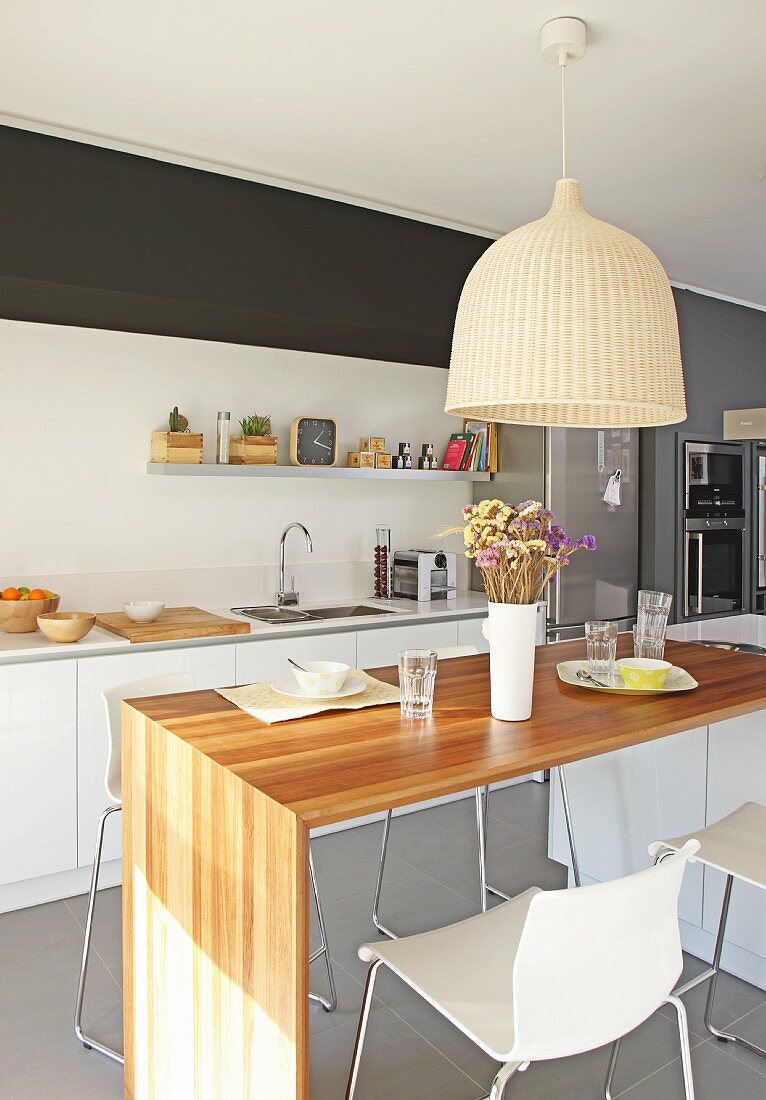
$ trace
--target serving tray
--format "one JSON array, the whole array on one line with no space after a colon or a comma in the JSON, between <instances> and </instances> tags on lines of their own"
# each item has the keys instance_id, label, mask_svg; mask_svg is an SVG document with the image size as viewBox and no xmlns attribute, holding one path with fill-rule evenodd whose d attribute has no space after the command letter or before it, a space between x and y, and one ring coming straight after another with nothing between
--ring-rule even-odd
<instances>
[{"instance_id":1,"label":"serving tray","mask_svg":"<svg viewBox=\"0 0 766 1100\"><path fill-rule=\"evenodd\" d=\"M599 677L610 685L603 687L577 679L577 672L581 670L588 671L588 663L585 659L558 663L557 668L559 679L572 686L589 690L629 696L653 696L693 690L699 686L697 681L685 670L676 666L671 667L665 685L661 688L627 688L619 672L615 671L610 677L604 676Z\"/></svg>"}]
</instances>

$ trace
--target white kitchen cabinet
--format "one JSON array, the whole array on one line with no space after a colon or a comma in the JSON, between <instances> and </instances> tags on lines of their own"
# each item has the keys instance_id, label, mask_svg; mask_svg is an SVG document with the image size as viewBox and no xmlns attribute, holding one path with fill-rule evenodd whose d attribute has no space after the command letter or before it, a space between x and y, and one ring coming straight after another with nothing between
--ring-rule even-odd
<instances>
[{"instance_id":1,"label":"white kitchen cabinet","mask_svg":"<svg viewBox=\"0 0 766 1100\"><path fill-rule=\"evenodd\" d=\"M84 658L79 661L78 704L78 771L77 788L78 860L80 867L92 864L98 819L109 803L104 784L108 747L104 702L102 696L103 690L144 678L185 671L193 675L199 688L232 686L235 682L235 647L234 643L225 645L214 645ZM105 834L103 860L119 859L121 853L121 814L112 814L108 820Z\"/></svg>"},{"instance_id":2,"label":"white kitchen cabinet","mask_svg":"<svg viewBox=\"0 0 766 1100\"><path fill-rule=\"evenodd\" d=\"M486 617L484 616L480 618L473 618L459 621L457 625L458 629L458 645L472 645L481 653L485 653L489 652L489 644L487 640L483 635L482 630Z\"/></svg>"},{"instance_id":3,"label":"white kitchen cabinet","mask_svg":"<svg viewBox=\"0 0 766 1100\"><path fill-rule=\"evenodd\" d=\"M240 643L236 647L236 681L239 685L291 678L291 671L288 662L288 656L297 662L316 660L331 660L347 664L352 668L357 667L356 634L352 631L301 636L290 636L269 641Z\"/></svg>"},{"instance_id":4,"label":"white kitchen cabinet","mask_svg":"<svg viewBox=\"0 0 766 1100\"><path fill-rule=\"evenodd\" d=\"M76 719L77 689L77 661L58 660L45 663L16 664L0 668L0 883L4 884L71 869L77 864L76 809L77 805L76 760L77 742Z\"/></svg>"},{"instance_id":5,"label":"white kitchen cabinet","mask_svg":"<svg viewBox=\"0 0 766 1100\"><path fill-rule=\"evenodd\" d=\"M388 627L359 631L357 635L357 666L364 669L380 667L397 663L399 651L410 648L430 648L434 649L444 646L454 646L458 644L458 625L457 621L445 622L435 622L416 624L397 627Z\"/></svg>"},{"instance_id":6,"label":"white kitchen cabinet","mask_svg":"<svg viewBox=\"0 0 766 1100\"><path fill-rule=\"evenodd\" d=\"M707 727L701 727L566 766L566 776L578 857L582 875L600 882L630 874L649 866L648 846L652 841L681 835L705 824L707 749ZM698 927L702 924L703 866L693 863L686 870L678 911L683 920ZM557 771L551 774L552 817L549 855L562 864L571 865Z\"/></svg>"},{"instance_id":7,"label":"white kitchen cabinet","mask_svg":"<svg viewBox=\"0 0 766 1100\"><path fill-rule=\"evenodd\" d=\"M709 743L707 824L712 823L729 814L745 802L752 801L766 805L766 710L711 724ZM735 880L727 925L726 940L766 959L766 891ZM703 926L706 931L716 934L721 908L725 876L716 870L705 868L705 880Z\"/></svg>"}]
</instances>

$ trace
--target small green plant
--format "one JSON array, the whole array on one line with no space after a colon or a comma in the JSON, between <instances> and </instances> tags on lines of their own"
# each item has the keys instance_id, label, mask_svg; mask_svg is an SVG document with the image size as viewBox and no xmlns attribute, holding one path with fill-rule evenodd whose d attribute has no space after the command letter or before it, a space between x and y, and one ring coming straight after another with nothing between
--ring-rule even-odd
<instances>
[{"instance_id":1,"label":"small green plant","mask_svg":"<svg viewBox=\"0 0 766 1100\"><path fill-rule=\"evenodd\" d=\"M169 428L170 432L185 432L188 427L188 419L180 413L177 405L171 411L168 418Z\"/></svg>"},{"instance_id":2,"label":"small green plant","mask_svg":"<svg viewBox=\"0 0 766 1100\"><path fill-rule=\"evenodd\" d=\"M271 426L270 415L261 415L253 414L244 418L239 422L244 436L271 436Z\"/></svg>"}]
</instances>

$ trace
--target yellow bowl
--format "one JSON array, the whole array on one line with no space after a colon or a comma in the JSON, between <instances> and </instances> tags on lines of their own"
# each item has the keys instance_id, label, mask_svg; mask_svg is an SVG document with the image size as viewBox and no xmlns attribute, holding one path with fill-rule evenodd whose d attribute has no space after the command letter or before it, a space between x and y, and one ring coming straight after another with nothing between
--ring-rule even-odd
<instances>
[{"instance_id":1,"label":"yellow bowl","mask_svg":"<svg viewBox=\"0 0 766 1100\"><path fill-rule=\"evenodd\" d=\"M627 658L616 662L626 687L644 689L663 689L672 666L669 662L645 658Z\"/></svg>"},{"instance_id":2,"label":"yellow bowl","mask_svg":"<svg viewBox=\"0 0 766 1100\"><path fill-rule=\"evenodd\" d=\"M40 615L37 620L40 630L51 640L58 643L74 643L85 637L95 625L96 615L91 613L83 612L60 612Z\"/></svg>"},{"instance_id":3,"label":"yellow bowl","mask_svg":"<svg viewBox=\"0 0 766 1100\"><path fill-rule=\"evenodd\" d=\"M36 631L38 627L37 619L39 615L57 611L61 597L57 595L50 599L17 601L0 600L0 630L13 633L24 633Z\"/></svg>"}]
</instances>

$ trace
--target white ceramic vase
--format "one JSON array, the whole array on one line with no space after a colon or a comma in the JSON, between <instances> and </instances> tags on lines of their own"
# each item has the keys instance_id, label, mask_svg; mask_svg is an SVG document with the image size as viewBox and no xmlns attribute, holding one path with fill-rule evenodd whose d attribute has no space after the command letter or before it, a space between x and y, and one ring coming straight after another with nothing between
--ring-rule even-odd
<instances>
[{"instance_id":1,"label":"white ceramic vase","mask_svg":"<svg viewBox=\"0 0 766 1100\"><path fill-rule=\"evenodd\" d=\"M483 625L483 632L490 646L491 713L495 719L512 722L524 721L530 718L532 706L536 630L538 613L536 604L509 604L488 602L489 617Z\"/></svg>"}]
</instances>

